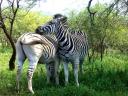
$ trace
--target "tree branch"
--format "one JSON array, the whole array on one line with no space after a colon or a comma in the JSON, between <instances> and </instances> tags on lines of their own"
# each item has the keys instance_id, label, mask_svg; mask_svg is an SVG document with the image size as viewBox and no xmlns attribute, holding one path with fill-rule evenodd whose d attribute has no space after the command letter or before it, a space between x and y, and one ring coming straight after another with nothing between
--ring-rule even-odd
<instances>
[{"instance_id":1,"label":"tree branch","mask_svg":"<svg viewBox=\"0 0 128 96\"><path fill-rule=\"evenodd\" d=\"M93 12L90 10L91 4L93 0L90 0L87 7L89 13L91 14L95 14L97 12Z\"/></svg>"},{"instance_id":2,"label":"tree branch","mask_svg":"<svg viewBox=\"0 0 128 96\"><path fill-rule=\"evenodd\" d=\"M4 21L2 15L2 7L1 9L3 0L0 0L0 28L4 27L3 26Z\"/></svg>"},{"instance_id":3,"label":"tree branch","mask_svg":"<svg viewBox=\"0 0 128 96\"><path fill-rule=\"evenodd\" d=\"M87 7L90 17L91 21L91 24L94 25L93 20L94 22L94 16L96 12L97 11L93 12L92 12L90 8L91 6L91 4L93 0L90 0Z\"/></svg>"},{"instance_id":4,"label":"tree branch","mask_svg":"<svg viewBox=\"0 0 128 96\"><path fill-rule=\"evenodd\" d=\"M105 13L103 12L107 12L107 13L106 17L110 15L110 14L113 10L115 6L117 7L119 6L117 6L120 0L116 0L116 1L109 5L109 7L104 10L101 15Z\"/></svg>"},{"instance_id":5,"label":"tree branch","mask_svg":"<svg viewBox=\"0 0 128 96\"><path fill-rule=\"evenodd\" d=\"M16 8L14 8L14 0L13 1L11 7L12 11L12 15L13 15L11 20L10 21L10 37L12 35L13 27L16 16L17 12L19 8L19 4L20 0L16 0ZM10 18L11 18L11 17L10 16Z\"/></svg>"}]
</instances>

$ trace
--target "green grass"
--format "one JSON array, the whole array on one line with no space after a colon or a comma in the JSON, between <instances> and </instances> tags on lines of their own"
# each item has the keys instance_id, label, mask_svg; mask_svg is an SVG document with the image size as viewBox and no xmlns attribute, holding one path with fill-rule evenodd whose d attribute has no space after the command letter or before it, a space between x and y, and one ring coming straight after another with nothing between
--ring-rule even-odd
<instances>
[{"instance_id":1,"label":"green grass","mask_svg":"<svg viewBox=\"0 0 128 96\"><path fill-rule=\"evenodd\" d=\"M63 70L61 70L60 75L60 84L61 85L57 86L54 84L47 85L46 82L46 78L45 71L46 73L45 66L43 65L38 65L33 77L33 88L35 92L34 96L128 96L128 55L119 53L115 53L111 54L106 54L102 62L100 60L96 60L96 61L90 64L86 61L84 63L84 74L82 75L79 74L79 77L80 87L76 87L75 84L74 77L71 68L70 69L69 80L69 84L66 86L64 86L64 74ZM8 61L11 55L11 51L8 49L0 49L0 96L31 96L31 95L28 91L27 87L27 83L26 74L28 65L28 61L26 61L24 65L23 70L22 76L20 84L20 94L17 94L16 89L16 69L13 71L9 71L8 68Z\"/></svg>"}]
</instances>

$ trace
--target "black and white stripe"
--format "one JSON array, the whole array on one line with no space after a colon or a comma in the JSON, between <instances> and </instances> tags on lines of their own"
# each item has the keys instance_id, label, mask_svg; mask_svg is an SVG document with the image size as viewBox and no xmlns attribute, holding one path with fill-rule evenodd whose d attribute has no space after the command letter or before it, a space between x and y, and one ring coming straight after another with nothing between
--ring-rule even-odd
<instances>
[{"instance_id":1,"label":"black and white stripe","mask_svg":"<svg viewBox=\"0 0 128 96\"><path fill-rule=\"evenodd\" d=\"M21 75L22 67L24 62L27 57L29 61L28 73L27 71L28 83L28 88L31 93L35 93L34 92L32 88L32 80L33 74L36 68L37 64L37 63L41 63L46 64L47 74L47 83L51 82L50 81L50 78L53 74L57 85L58 83L59 85L59 80L57 72L58 70L58 64L59 62L57 54L56 55L57 49L57 45L56 41L51 38L46 36L42 36L38 34L34 33L26 33L24 34L18 38L16 45L17 59L18 63L17 78L17 87L19 91L19 82Z\"/></svg>"},{"instance_id":2,"label":"black and white stripe","mask_svg":"<svg viewBox=\"0 0 128 96\"><path fill-rule=\"evenodd\" d=\"M74 74L77 85L78 86L79 86L78 77L78 66L80 63L80 71L82 71L82 66L84 59L84 58L88 51L88 43L86 34L80 31L76 31L72 32L67 26L68 25L63 25L66 24L61 21L66 21L67 18L63 16L64 17L62 17L55 19L54 19L46 24L42 26L38 27L38 33L42 34L41 32L51 33L51 29L53 33L54 31L59 45L59 56L63 59L64 63L65 80L66 83L68 83L68 63L71 62L73 64ZM47 30L49 27L49 31Z\"/></svg>"}]
</instances>

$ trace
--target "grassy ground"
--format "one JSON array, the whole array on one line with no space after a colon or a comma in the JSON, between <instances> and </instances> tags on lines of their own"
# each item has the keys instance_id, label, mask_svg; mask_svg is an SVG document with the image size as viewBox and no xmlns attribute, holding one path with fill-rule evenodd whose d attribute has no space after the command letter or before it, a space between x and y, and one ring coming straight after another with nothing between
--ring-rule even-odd
<instances>
[{"instance_id":1,"label":"grassy ground","mask_svg":"<svg viewBox=\"0 0 128 96\"><path fill-rule=\"evenodd\" d=\"M38 66L35 73L34 72L33 83L33 88L35 92L35 95L33 96L128 96L128 55L121 54L117 53L112 53L114 54L109 54L105 56L103 61L97 60L94 62L90 64L87 62L85 62L84 67L84 74L82 75L79 74L79 78L80 86L79 88L75 86L74 77L71 69L70 67L69 83L70 81L69 85L65 86L64 85L64 74L62 70L60 73L60 84L61 85L57 86L53 84L47 85L46 82L46 77L45 73L46 71L44 65L38 65ZM16 81L15 83L16 75L16 69L13 71L9 71L8 68L8 61L11 54L11 51L7 49L1 49L0 52L0 96L31 96L27 89L27 83L26 74L28 63L27 61L25 62L22 75L21 83L20 94L17 94L16 89Z\"/></svg>"}]
</instances>

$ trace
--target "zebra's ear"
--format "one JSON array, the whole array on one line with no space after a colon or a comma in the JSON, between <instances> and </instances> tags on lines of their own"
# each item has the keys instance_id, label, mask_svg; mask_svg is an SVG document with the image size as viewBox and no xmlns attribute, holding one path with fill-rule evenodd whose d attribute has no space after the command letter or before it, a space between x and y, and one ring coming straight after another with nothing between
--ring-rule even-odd
<instances>
[{"instance_id":1,"label":"zebra's ear","mask_svg":"<svg viewBox=\"0 0 128 96\"><path fill-rule=\"evenodd\" d=\"M61 14L55 14L53 17L53 19L58 19L63 22L63 21L67 21L67 17Z\"/></svg>"},{"instance_id":2,"label":"zebra's ear","mask_svg":"<svg viewBox=\"0 0 128 96\"><path fill-rule=\"evenodd\" d=\"M56 19L62 17L64 16L61 14L55 14L53 17L53 19Z\"/></svg>"},{"instance_id":3,"label":"zebra's ear","mask_svg":"<svg viewBox=\"0 0 128 96\"><path fill-rule=\"evenodd\" d=\"M67 17L65 16L64 16L60 18L60 21L64 22L62 21L67 21Z\"/></svg>"}]
</instances>

